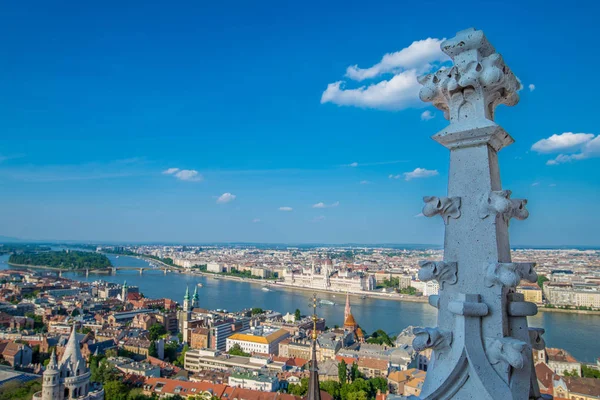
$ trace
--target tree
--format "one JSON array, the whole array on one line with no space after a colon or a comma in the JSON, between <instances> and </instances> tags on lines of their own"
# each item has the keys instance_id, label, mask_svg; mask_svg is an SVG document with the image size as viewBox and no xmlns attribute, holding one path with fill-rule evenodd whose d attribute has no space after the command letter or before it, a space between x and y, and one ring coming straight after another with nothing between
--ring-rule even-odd
<instances>
[{"instance_id":1,"label":"tree","mask_svg":"<svg viewBox=\"0 0 600 400\"><path fill-rule=\"evenodd\" d=\"M363 390L358 390L360 391L352 392L348 393L346 399L349 400L369 400L369 397L367 393Z\"/></svg>"},{"instance_id":2,"label":"tree","mask_svg":"<svg viewBox=\"0 0 600 400\"><path fill-rule=\"evenodd\" d=\"M388 388L388 383L386 379L381 377L377 377L369 379L369 383L370 383L372 387L374 392L377 393L378 390L382 392L383 393L387 392Z\"/></svg>"},{"instance_id":3,"label":"tree","mask_svg":"<svg viewBox=\"0 0 600 400\"><path fill-rule=\"evenodd\" d=\"M35 380L23 383L18 381L7 382L3 385L0 391L0 400L27 400L31 399L36 392L40 391L42 386L40 380Z\"/></svg>"},{"instance_id":4,"label":"tree","mask_svg":"<svg viewBox=\"0 0 600 400\"><path fill-rule=\"evenodd\" d=\"M338 379L340 383L341 384L342 384L346 383L348 379L348 375L347 366L346 362L342 359L342 360L338 365Z\"/></svg>"},{"instance_id":5,"label":"tree","mask_svg":"<svg viewBox=\"0 0 600 400\"><path fill-rule=\"evenodd\" d=\"M157 340L163 335L167 333L167 331L163 324L155 323L154 324L150 326L149 331L150 335L149 336L150 340L154 341Z\"/></svg>"},{"instance_id":6,"label":"tree","mask_svg":"<svg viewBox=\"0 0 600 400\"><path fill-rule=\"evenodd\" d=\"M296 396L304 396L308 392L308 388L309 384L308 378L302 378L300 382L300 384L290 384L288 387L288 393L292 394Z\"/></svg>"},{"instance_id":7,"label":"tree","mask_svg":"<svg viewBox=\"0 0 600 400\"><path fill-rule=\"evenodd\" d=\"M600 379L600 371L596 369L589 367L586 365L582 364L582 373L583 377Z\"/></svg>"},{"instance_id":8,"label":"tree","mask_svg":"<svg viewBox=\"0 0 600 400\"><path fill-rule=\"evenodd\" d=\"M188 344L185 344L183 347L182 351L175 361L174 360L174 365L183 368L185 363L185 355L189 348Z\"/></svg>"},{"instance_id":9,"label":"tree","mask_svg":"<svg viewBox=\"0 0 600 400\"><path fill-rule=\"evenodd\" d=\"M579 375L575 369L571 370L572 371L565 370L562 375L565 377L579 377Z\"/></svg>"},{"instance_id":10,"label":"tree","mask_svg":"<svg viewBox=\"0 0 600 400\"><path fill-rule=\"evenodd\" d=\"M356 363L353 363L351 367L350 374L350 378L353 383L362 376Z\"/></svg>"},{"instance_id":11,"label":"tree","mask_svg":"<svg viewBox=\"0 0 600 400\"><path fill-rule=\"evenodd\" d=\"M80 311L76 308L72 311L71 315L72 317L76 317L80 315Z\"/></svg>"},{"instance_id":12,"label":"tree","mask_svg":"<svg viewBox=\"0 0 600 400\"><path fill-rule=\"evenodd\" d=\"M331 380L327 380L320 383L320 389L326 392L332 396L336 400L340 398L340 393L339 393L341 385L339 382L336 382Z\"/></svg>"},{"instance_id":13,"label":"tree","mask_svg":"<svg viewBox=\"0 0 600 400\"><path fill-rule=\"evenodd\" d=\"M254 317L254 315L263 314L264 312L265 311L261 308L252 308L251 313Z\"/></svg>"},{"instance_id":14,"label":"tree","mask_svg":"<svg viewBox=\"0 0 600 400\"><path fill-rule=\"evenodd\" d=\"M409 287L401 289L400 290L399 292L402 294L412 295L416 295L417 291L415 287L409 286Z\"/></svg>"},{"instance_id":15,"label":"tree","mask_svg":"<svg viewBox=\"0 0 600 400\"><path fill-rule=\"evenodd\" d=\"M119 380L111 380L104 383L103 386L105 393L105 398L108 400L127 400L128 394L128 387Z\"/></svg>"},{"instance_id":16,"label":"tree","mask_svg":"<svg viewBox=\"0 0 600 400\"><path fill-rule=\"evenodd\" d=\"M155 341L151 341L148 351L149 356L154 357L158 357L158 353L156 343Z\"/></svg>"},{"instance_id":17,"label":"tree","mask_svg":"<svg viewBox=\"0 0 600 400\"><path fill-rule=\"evenodd\" d=\"M246 356L246 357L250 356L250 354L243 351L239 344L236 343L229 349L228 354L238 356Z\"/></svg>"},{"instance_id":18,"label":"tree","mask_svg":"<svg viewBox=\"0 0 600 400\"><path fill-rule=\"evenodd\" d=\"M294 314L295 318L295 321L299 321L301 318L301 311L298 309L296 309Z\"/></svg>"},{"instance_id":19,"label":"tree","mask_svg":"<svg viewBox=\"0 0 600 400\"><path fill-rule=\"evenodd\" d=\"M538 279L537 282L539 287L543 289L543 283L549 280L545 275L538 275Z\"/></svg>"},{"instance_id":20,"label":"tree","mask_svg":"<svg viewBox=\"0 0 600 400\"><path fill-rule=\"evenodd\" d=\"M164 346L164 358L169 360L171 362L175 361L177 357L178 348L178 344L174 342L170 342Z\"/></svg>"}]
</instances>

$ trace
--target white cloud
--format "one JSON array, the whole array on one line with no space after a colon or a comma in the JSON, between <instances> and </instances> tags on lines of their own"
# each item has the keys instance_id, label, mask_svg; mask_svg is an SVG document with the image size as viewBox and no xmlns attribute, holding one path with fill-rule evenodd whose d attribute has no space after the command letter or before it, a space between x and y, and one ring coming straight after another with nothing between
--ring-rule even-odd
<instances>
[{"instance_id":1,"label":"white cloud","mask_svg":"<svg viewBox=\"0 0 600 400\"><path fill-rule=\"evenodd\" d=\"M537 186L541 183L538 182L534 182L534 184L533 182L531 186Z\"/></svg>"},{"instance_id":2,"label":"white cloud","mask_svg":"<svg viewBox=\"0 0 600 400\"><path fill-rule=\"evenodd\" d=\"M536 89L536 86L533 84L529 84L528 87L531 93L532 92Z\"/></svg>"},{"instance_id":3,"label":"white cloud","mask_svg":"<svg viewBox=\"0 0 600 400\"><path fill-rule=\"evenodd\" d=\"M386 73L394 73L404 70L415 69L420 71L430 69L432 63L449 60L448 56L441 51L440 46L441 42L446 39L427 38L427 39L413 42L410 46L399 51L392 53L385 54L382 58L380 62L369 68L364 69L360 68L356 65L348 67L346 73L346 77L359 81L376 77Z\"/></svg>"},{"instance_id":4,"label":"white cloud","mask_svg":"<svg viewBox=\"0 0 600 400\"><path fill-rule=\"evenodd\" d=\"M432 114L430 110L425 110L421 115L421 120L426 121L430 120L436 117Z\"/></svg>"},{"instance_id":5,"label":"white cloud","mask_svg":"<svg viewBox=\"0 0 600 400\"><path fill-rule=\"evenodd\" d=\"M321 104L330 102L342 106L354 106L364 108L370 108L392 110L401 110L406 108L423 106L418 97L420 86L416 77L432 70L436 64L450 60L441 50L440 45L444 39L429 38L424 40L414 42L409 46L397 52L384 55L380 62L369 68L360 68L356 65L348 67L345 76L350 79L357 81L361 81L380 77L385 74L393 74L391 78L354 88L345 88L346 81L337 81L328 85L321 98Z\"/></svg>"},{"instance_id":6,"label":"white cloud","mask_svg":"<svg viewBox=\"0 0 600 400\"><path fill-rule=\"evenodd\" d=\"M293 208L288 206L281 206L283 207L279 207L280 212L281 211L285 211L288 212L293 211Z\"/></svg>"},{"instance_id":7,"label":"white cloud","mask_svg":"<svg viewBox=\"0 0 600 400\"><path fill-rule=\"evenodd\" d=\"M548 138L540 140L533 145L531 149L539 153L560 153L553 159L547 161L546 165L553 165L591 158L600 157L600 135L566 132L559 135L555 134Z\"/></svg>"},{"instance_id":8,"label":"white cloud","mask_svg":"<svg viewBox=\"0 0 600 400\"><path fill-rule=\"evenodd\" d=\"M218 198L216 202L219 204L223 204L228 203L236 199L237 196L227 192L228 193L224 193L220 196Z\"/></svg>"},{"instance_id":9,"label":"white cloud","mask_svg":"<svg viewBox=\"0 0 600 400\"><path fill-rule=\"evenodd\" d=\"M203 177L198 171L194 170L188 170L176 168L168 168L161 173L167 175L172 175L176 178L180 180L187 181L202 181Z\"/></svg>"},{"instance_id":10,"label":"white cloud","mask_svg":"<svg viewBox=\"0 0 600 400\"><path fill-rule=\"evenodd\" d=\"M404 173L403 175L406 181L409 181L413 179L424 178L429 177L436 176L439 174L437 170L429 170L422 168L417 168L413 171Z\"/></svg>"},{"instance_id":11,"label":"white cloud","mask_svg":"<svg viewBox=\"0 0 600 400\"><path fill-rule=\"evenodd\" d=\"M399 174L393 175L395 174L391 174L387 176L389 177L387 178L392 179L396 179L396 180L401 178L403 176Z\"/></svg>"},{"instance_id":12,"label":"white cloud","mask_svg":"<svg viewBox=\"0 0 600 400\"><path fill-rule=\"evenodd\" d=\"M540 140L532 145L531 150L541 153L555 153L568 151L576 149L593 139L595 134L579 133L566 132L559 135L555 134L546 139Z\"/></svg>"},{"instance_id":13,"label":"white cloud","mask_svg":"<svg viewBox=\"0 0 600 400\"><path fill-rule=\"evenodd\" d=\"M339 206L339 201L337 201L333 203L328 205L323 202L320 202L313 205L312 208L331 208Z\"/></svg>"},{"instance_id":14,"label":"white cloud","mask_svg":"<svg viewBox=\"0 0 600 400\"><path fill-rule=\"evenodd\" d=\"M359 184L364 185L371 184L371 182L367 180L363 180L359 182L361 183Z\"/></svg>"},{"instance_id":15,"label":"white cloud","mask_svg":"<svg viewBox=\"0 0 600 400\"><path fill-rule=\"evenodd\" d=\"M194 170L181 170L177 172L176 172L174 176L178 179L180 180L187 181L202 181L203 177L198 171Z\"/></svg>"},{"instance_id":16,"label":"white cloud","mask_svg":"<svg viewBox=\"0 0 600 400\"><path fill-rule=\"evenodd\" d=\"M354 162L348 165L350 167L357 167L358 165L358 163L356 162Z\"/></svg>"},{"instance_id":17,"label":"white cloud","mask_svg":"<svg viewBox=\"0 0 600 400\"><path fill-rule=\"evenodd\" d=\"M252 223L258 223L262 221L258 218L254 218L252 221Z\"/></svg>"}]
</instances>

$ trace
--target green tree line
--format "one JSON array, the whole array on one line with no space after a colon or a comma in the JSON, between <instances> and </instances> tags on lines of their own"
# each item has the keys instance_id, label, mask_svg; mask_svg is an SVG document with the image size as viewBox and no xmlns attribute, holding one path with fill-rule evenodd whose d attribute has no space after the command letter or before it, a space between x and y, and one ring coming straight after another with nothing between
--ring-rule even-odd
<instances>
[{"instance_id":1,"label":"green tree line","mask_svg":"<svg viewBox=\"0 0 600 400\"><path fill-rule=\"evenodd\" d=\"M55 251L35 253L12 254L9 258L9 263L36 266L46 266L55 268L70 269L98 269L111 267L110 261L105 255L97 253L84 251L64 251Z\"/></svg>"}]
</instances>

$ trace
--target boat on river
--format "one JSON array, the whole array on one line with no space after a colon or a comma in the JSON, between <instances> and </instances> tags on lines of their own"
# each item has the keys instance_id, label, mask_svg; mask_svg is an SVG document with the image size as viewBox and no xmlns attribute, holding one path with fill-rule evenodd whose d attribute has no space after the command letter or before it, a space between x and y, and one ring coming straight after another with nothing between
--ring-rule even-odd
<instances>
[{"instance_id":1,"label":"boat on river","mask_svg":"<svg viewBox=\"0 0 600 400\"><path fill-rule=\"evenodd\" d=\"M322 298L319 302L319 304L324 305L335 305L335 302L329 300L323 299Z\"/></svg>"},{"instance_id":2,"label":"boat on river","mask_svg":"<svg viewBox=\"0 0 600 400\"><path fill-rule=\"evenodd\" d=\"M260 289L267 292L271 291L270 290L268 287L264 286Z\"/></svg>"}]
</instances>

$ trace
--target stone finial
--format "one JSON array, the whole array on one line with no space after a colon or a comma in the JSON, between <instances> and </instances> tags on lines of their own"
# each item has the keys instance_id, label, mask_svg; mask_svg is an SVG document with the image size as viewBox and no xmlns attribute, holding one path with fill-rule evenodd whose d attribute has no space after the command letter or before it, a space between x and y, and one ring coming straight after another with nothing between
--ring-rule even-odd
<instances>
[{"instance_id":1,"label":"stone finial","mask_svg":"<svg viewBox=\"0 0 600 400\"><path fill-rule=\"evenodd\" d=\"M435 280L439 283L441 288L443 288L445 283L454 284L457 282L457 262L431 261L419 261L420 269L418 273L418 278L422 281L426 281Z\"/></svg>"},{"instance_id":2,"label":"stone finial","mask_svg":"<svg viewBox=\"0 0 600 400\"><path fill-rule=\"evenodd\" d=\"M419 352L429 348L438 351L449 347L452 343L452 332L441 330L438 328L414 328L412 333L416 336L412 343L414 349Z\"/></svg>"},{"instance_id":3,"label":"stone finial","mask_svg":"<svg viewBox=\"0 0 600 400\"><path fill-rule=\"evenodd\" d=\"M535 263L490 263L487 268L485 279L486 286L490 287L497 284L506 287L516 287L520 282L522 278L532 283L537 282L537 275L534 269Z\"/></svg>"},{"instance_id":4,"label":"stone finial","mask_svg":"<svg viewBox=\"0 0 600 400\"><path fill-rule=\"evenodd\" d=\"M512 106L518 103L519 97L517 92L520 88L519 82L510 69L506 66L502 57L488 41L482 31L471 28L466 30L458 32L456 36L443 42L441 46L442 51L452 58L454 65L450 68L443 68L436 72L423 77L418 80L423 86L420 92L420 99L426 102L432 102L435 107L443 111L445 116L452 123L468 123L474 120L486 119L493 122L495 107L500 104Z\"/></svg>"},{"instance_id":5,"label":"stone finial","mask_svg":"<svg viewBox=\"0 0 600 400\"><path fill-rule=\"evenodd\" d=\"M456 219L460 217L461 197L445 197L427 196L423 198L425 205L422 211L426 217L431 217L439 214L443 219L446 226L449 222L449 219L452 218Z\"/></svg>"},{"instance_id":6,"label":"stone finial","mask_svg":"<svg viewBox=\"0 0 600 400\"><path fill-rule=\"evenodd\" d=\"M496 364L500 362L504 362L515 368L523 368L526 360L524 353L528 348L527 343L510 337L500 338L489 338L487 342L487 353L492 364Z\"/></svg>"}]
</instances>

